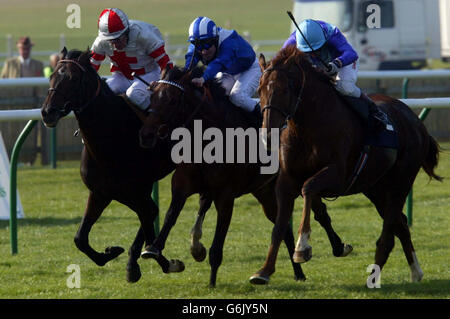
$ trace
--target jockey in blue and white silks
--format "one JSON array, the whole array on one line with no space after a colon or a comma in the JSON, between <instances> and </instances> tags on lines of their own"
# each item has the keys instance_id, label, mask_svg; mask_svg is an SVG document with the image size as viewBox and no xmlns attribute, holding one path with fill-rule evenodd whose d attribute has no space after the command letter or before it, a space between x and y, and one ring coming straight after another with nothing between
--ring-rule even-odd
<instances>
[{"instance_id":1,"label":"jockey in blue and white silks","mask_svg":"<svg viewBox=\"0 0 450 319\"><path fill-rule=\"evenodd\" d=\"M325 73L331 77L336 76L336 82L335 87L337 91L344 95L363 99L368 102L370 115L384 124L386 120L385 114L382 113L371 99L356 85L359 66L359 58L356 52L339 29L335 26L326 22L318 20L307 19L301 22L299 26L302 34L297 30L291 34L283 46L284 48L290 45L296 45L298 49L308 54L313 65L322 69ZM326 63L326 67L322 64L321 60Z\"/></svg>"},{"instance_id":2,"label":"jockey in blue and white silks","mask_svg":"<svg viewBox=\"0 0 450 319\"><path fill-rule=\"evenodd\" d=\"M192 80L195 85L202 86L204 82L215 78L220 81L232 103L248 112L253 113L256 109L259 113L259 106L255 108L258 103L258 99L251 98L258 88L260 78L262 73L254 51L250 44L234 30L229 30L218 27L212 20L206 17L198 17L191 24L189 30L189 42L191 43L185 56L185 69L195 67L200 61L207 66L203 76Z\"/></svg>"}]
</instances>

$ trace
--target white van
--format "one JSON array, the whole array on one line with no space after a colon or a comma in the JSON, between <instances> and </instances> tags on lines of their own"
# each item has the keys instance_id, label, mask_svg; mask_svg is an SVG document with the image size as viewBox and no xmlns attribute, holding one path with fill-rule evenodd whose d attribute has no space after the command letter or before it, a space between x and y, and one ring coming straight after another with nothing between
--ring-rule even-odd
<instances>
[{"instance_id":1,"label":"white van","mask_svg":"<svg viewBox=\"0 0 450 319\"><path fill-rule=\"evenodd\" d=\"M344 34L357 52L360 58L360 70L403 69L419 68L425 66L428 59L436 59L450 57L450 22L447 18L450 14L450 0L294 0L293 14L298 23L307 18L322 20L337 26ZM378 21L375 27L372 22L376 21L375 9L379 12ZM296 27L292 25L292 31Z\"/></svg>"}]
</instances>

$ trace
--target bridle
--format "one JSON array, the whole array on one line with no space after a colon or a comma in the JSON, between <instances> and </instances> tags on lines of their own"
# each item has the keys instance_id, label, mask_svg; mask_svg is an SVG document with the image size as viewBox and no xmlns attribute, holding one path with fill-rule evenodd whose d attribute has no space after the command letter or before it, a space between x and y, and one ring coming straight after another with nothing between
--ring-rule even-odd
<instances>
[{"instance_id":1,"label":"bridle","mask_svg":"<svg viewBox=\"0 0 450 319\"><path fill-rule=\"evenodd\" d=\"M266 110L270 110L272 109L278 112L284 116L285 118L284 122L281 128L281 130L282 130L287 127L287 124L289 120L293 119L299 107L302 100L303 90L304 92L305 82L306 78L305 73L302 69L303 68L299 68L302 74L302 81L300 90L296 100L296 103L294 109L292 113L290 113L280 108L280 107L269 104L263 107L261 111L263 115ZM279 68L271 67L264 70L263 74L266 73L273 71L278 71L287 72L286 70Z\"/></svg>"},{"instance_id":2,"label":"bridle","mask_svg":"<svg viewBox=\"0 0 450 319\"><path fill-rule=\"evenodd\" d=\"M202 106L207 99L210 94L208 89L204 86L204 91L201 103L199 103L189 117L185 120L183 125L180 127L186 127L192 120L199 111ZM177 112L174 112L171 117L166 121L168 122L163 124L159 125L156 133L156 136L161 139L165 139L169 136L169 131L167 128L170 126L166 123L170 123ZM155 83L167 84L174 87L178 88L182 93L181 98L178 104L184 106L185 102L184 103L185 93L185 88L180 84L176 82L167 80L159 80ZM154 114L162 119L163 117L161 113L151 108L148 111L148 113ZM166 133L162 132L166 131Z\"/></svg>"},{"instance_id":3,"label":"bridle","mask_svg":"<svg viewBox=\"0 0 450 319\"><path fill-rule=\"evenodd\" d=\"M86 102L80 107L73 110L75 114L79 114L91 104L98 96L100 92L101 86L101 82L100 77L96 72L97 80L97 88L95 93L93 97ZM77 66L82 71L82 75L80 78L79 88L83 87L84 79L87 72L86 68L79 63L78 61L70 59L63 59L59 61L58 60L58 64L63 63L71 63ZM57 111L64 116L68 114L72 109L70 107L71 101L67 101L62 108L56 108ZM52 92L62 94L57 88L50 87L48 90L49 95ZM80 98L82 98L84 94L79 94Z\"/></svg>"}]
</instances>

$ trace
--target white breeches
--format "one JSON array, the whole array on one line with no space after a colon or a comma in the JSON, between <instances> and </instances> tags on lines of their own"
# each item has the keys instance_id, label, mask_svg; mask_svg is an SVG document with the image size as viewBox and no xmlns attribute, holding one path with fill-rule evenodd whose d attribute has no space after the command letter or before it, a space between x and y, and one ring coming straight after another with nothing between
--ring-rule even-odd
<instances>
[{"instance_id":1,"label":"white breeches","mask_svg":"<svg viewBox=\"0 0 450 319\"><path fill-rule=\"evenodd\" d=\"M249 112L253 111L260 99L252 98L256 91L259 85L259 81L262 73L257 58L249 69L241 73L235 75L219 72L216 76L216 78L226 90L226 94L229 95L230 101L237 106L240 107Z\"/></svg>"},{"instance_id":2,"label":"white breeches","mask_svg":"<svg viewBox=\"0 0 450 319\"><path fill-rule=\"evenodd\" d=\"M146 110L150 105L150 101L151 91L147 90L147 85L138 79L130 80L124 76L121 72L114 72L111 78L108 78L106 82L115 94L121 94L126 93L126 95L130 101L143 110ZM160 73L158 69L145 74L139 76L149 83L160 79Z\"/></svg>"},{"instance_id":3,"label":"white breeches","mask_svg":"<svg viewBox=\"0 0 450 319\"><path fill-rule=\"evenodd\" d=\"M361 89L356 86L358 69L359 69L359 60L342 68L338 72L336 80L337 80L336 88L341 94L354 97L359 98L361 94Z\"/></svg>"}]
</instances>

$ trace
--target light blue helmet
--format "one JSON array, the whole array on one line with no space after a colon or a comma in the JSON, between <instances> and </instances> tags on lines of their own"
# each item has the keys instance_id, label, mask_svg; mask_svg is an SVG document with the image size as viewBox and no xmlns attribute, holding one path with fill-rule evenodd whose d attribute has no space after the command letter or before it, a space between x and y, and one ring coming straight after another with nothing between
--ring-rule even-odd
<instances>
[{"instance_id":1,"label":"light blue helmet","mask_svg":"<svg viewBox=\"0 0 450 319\"><path fill-rule=\"evenodd\" d=\"M303 34L303 37L297 29L296 34L297 48L304 52L314 51L320 48L325 44L326 40L325 33L320 24L316 20L308 19L301 22L299 26L300 29Z\"/></svg>"},{"instance_id":2,"label":"light blue helmet","mask_svg":"<svg viewBox=\"0 0 450 319\"><path fill-rule=\"evenodd\" d=\"M218 36L218 32L216 24L210 19L206 17L197 17L191 24L189 28L189 41L191 42L195 41L208 39L212 38L216 38Z\"/></svg>"}]
</instances>

